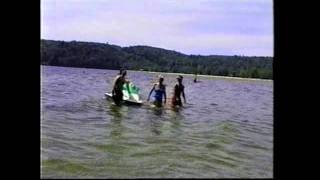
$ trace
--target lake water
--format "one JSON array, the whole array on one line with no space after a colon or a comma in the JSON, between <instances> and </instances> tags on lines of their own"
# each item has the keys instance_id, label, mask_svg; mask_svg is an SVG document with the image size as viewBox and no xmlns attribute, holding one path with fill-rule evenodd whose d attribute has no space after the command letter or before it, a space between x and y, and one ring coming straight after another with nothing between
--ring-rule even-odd
<instances>
[{"instance_id":1,"label":"lake water","mask_svg":"<svg viewBox=\"0 0 320 180\"><path fill-rule=\"evenodd\" d=\"M119 71L94 69L41 66L41 178L183 178L273 178L273 81L233 79L218 77L198 77L200 83L194 83L192 75L185 75L183 80L187 101L184 107L178 110L174 110L167 107L161 108L153 108L148 105L138 106L116 106L110 101L105 99L104 93L111 91L113 79ZM128 78L141 89L141 99L145 101L154 81L156 82L158 73L128 71ZM176 75L162 73L165 78L164 82L167 86L167 93L170 98Z\"/></svg>"}]
</instances>

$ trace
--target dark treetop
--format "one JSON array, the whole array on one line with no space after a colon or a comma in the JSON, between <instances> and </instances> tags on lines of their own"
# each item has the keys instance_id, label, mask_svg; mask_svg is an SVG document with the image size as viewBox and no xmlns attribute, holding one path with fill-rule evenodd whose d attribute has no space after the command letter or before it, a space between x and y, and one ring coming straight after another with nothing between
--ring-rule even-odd
<instances>
[{"instance_id":1,"label":"dark treetop","mask_svg":"<svg viewBox=\"0 0 320 180\"><path fill-rule=\"evenodd\" d=\"M239 77L254 78L273 79L273 71L272 67L273 61L273 57L258 57L212 55L208 56L196 55L186 55L175 51L147 46L139 46L123 47L101 43L83 42L71 41L71 42L47 40L41 40L41 64L46 65L72 67L80 67L106 69L118 69L123 68L131 70L140 70L166 72L183 73L229 76Z\"/></svg>"}]
</instances>

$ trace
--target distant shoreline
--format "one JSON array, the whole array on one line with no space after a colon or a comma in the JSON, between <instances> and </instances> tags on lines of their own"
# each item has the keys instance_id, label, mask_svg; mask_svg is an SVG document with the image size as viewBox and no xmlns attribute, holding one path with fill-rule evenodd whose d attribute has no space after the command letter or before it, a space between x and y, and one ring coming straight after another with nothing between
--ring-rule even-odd
<instances>
[{"instance_id":1,"label":"distant shoreline","mask_svg":"<svg viewBox=\"0 0 320 180\"><path fill-rule=\"evenodd\" d=\"M135 46L125 47L114 45L85 42L78 42L74 41L70 42L46 40L41 40L41 64L72 67L90 67L100 69L115 69L124 68L133 70L137 70L161 72L181 72L185 73L217 76L262 79L273 79L273 57L254 56L222 55L188 55L175 51L155 47L139 45Z\"/></svg>"},{"instance_id":2,"label":"distant shoreline","mask_svg":"<svg viewBox=\"0 0 320 180\"><path fill-rule=\"evenodd\" d=\"M208 75L201 75L197 74L198 77L206 77L223 78L231 79L246 80L251 80L255 81L257 80L262 81L260 80L265 81L274 81L271 79L267 79L251 78L246 78L238 77L224 76ZM129 71L146 72L149 73L167 74L184 75L191 76L195 76L195 74L178 73L162 72L149 71L133 70L126 70Z\"/></svg>"},{"instance_id":3,"label":"distant shoreline","mask_svg":"<svg viewBox=\"0 0 320 180\"><path fill-rule=\"evenodd\" d=\"M210 77L217 78L234 79L243 80L247 80L258 81L256 80L263 81L273 81L273 79L267 79L251 78L233 77L229 76L225 76L209 75L203 75L197 74L198 77ZM182 75L191 76L195 76L195 74L180 73L164 72L149 71L143 70L126 70L128 71L143 72L155 74L165 74ZM69 68L73 68L90 69L108 70L114 70L112 69L106 69L94 68L78 67L74 67L60 66L44 65L40 65L43 66L61 67ZM116 70L115 70L113 71L118 71Z\"/></svg>"}]
</instances>

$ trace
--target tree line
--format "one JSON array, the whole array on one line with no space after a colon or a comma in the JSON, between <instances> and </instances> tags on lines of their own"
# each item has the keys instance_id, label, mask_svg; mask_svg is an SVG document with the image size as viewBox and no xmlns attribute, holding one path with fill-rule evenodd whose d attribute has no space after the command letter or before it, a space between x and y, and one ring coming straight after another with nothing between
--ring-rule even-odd
<instances>
[{"instance_id":1,"label":"tree line","mask_svg":"<svg viewBox=\"0 0 320 180\"><path fill-rule=\"evenodd\" d=\"M273 79L273 57L239 56L234 56L212 55L208 56L198 55L188 55L174 51L147 46L138 46L122 47L105 43L80 42L76 41L67 42L61 41L46 40L42 39L41 42L41 64L46 65L72 67L79 67L105 69L110 69L114 70L122 68L130 70L140 70L166 72L212 75L252 78Z\"/></svg>"}]
</instances>

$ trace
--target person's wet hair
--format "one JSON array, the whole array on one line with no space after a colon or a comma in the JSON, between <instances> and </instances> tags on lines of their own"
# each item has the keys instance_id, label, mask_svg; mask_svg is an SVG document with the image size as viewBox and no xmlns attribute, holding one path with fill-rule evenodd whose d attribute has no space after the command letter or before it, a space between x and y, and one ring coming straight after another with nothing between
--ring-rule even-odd
<instances>
[{"instance_id":1,"label":"person's wet hair","mask_svg":"<svg viewBox=\"0 0 320 180\"><path fill-rule=\"evenodd\" d=\"M126 71L124 68L121 68L119 71L119 75L122 75L123 72Z\"/></svg>"},{"instance_id":2,"label":"person's wet hair","mask_svg":"<svg viewBox=\"0 0 320 180\"><path fill-rule=\"evenodd\" d=\"M127 71L123 69L121 73L122 76L125 76L127 73Z\"/></svg>"},{"instance_id":3,"label":"person's wet hair","mask_svg":"<svg viewBox=\"0 0 320 180\"><path fill-rule=\"evenodd\" d=\"M164 81L164 77L161 75L157 76L159 77L159 81Z\"/></svg>"},{"instance_id":4,"label":"person's wet hair","mask_svg":"<svg viewBox=\"0 0 320 180\"><path fill-rule=\"evenodd\" d=\"M182 81L183 80L183 76L179 75L177 78L178 81Z\"/></svg>"}]
</instances>

